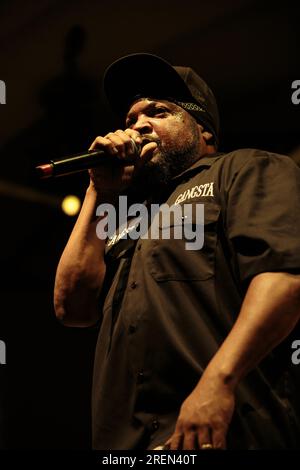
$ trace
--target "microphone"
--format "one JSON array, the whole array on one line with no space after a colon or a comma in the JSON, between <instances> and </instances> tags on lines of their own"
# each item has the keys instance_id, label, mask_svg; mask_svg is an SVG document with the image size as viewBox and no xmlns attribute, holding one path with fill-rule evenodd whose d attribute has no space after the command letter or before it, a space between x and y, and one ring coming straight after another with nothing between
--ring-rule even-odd
<instances>
[{"instance_id":1,"label":"microphone","mask_svg":"<svg viewBox=\"0 0 300 470\"><path fill-rule=\"evenodd\" d=\"M62 176L77 172L88 170L90 168L95 168L99 166L110 164L120 164L125 166L129 164L134 163L139 156L141 149L141 145L137 143L132 139L131 139L134 150L134 153L125 159L121 159L108 153L108 150L93 150L82 153L67 156L61 159L54 160L50 160L50 162L35 167L35 171L39 178L45 179L45 178Z\"/></svg>"}]
</instances>

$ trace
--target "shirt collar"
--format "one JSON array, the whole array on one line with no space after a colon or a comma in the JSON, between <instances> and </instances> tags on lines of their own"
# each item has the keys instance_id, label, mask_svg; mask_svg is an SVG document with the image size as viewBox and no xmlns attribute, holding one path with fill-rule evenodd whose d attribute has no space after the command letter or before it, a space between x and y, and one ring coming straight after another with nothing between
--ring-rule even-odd
<instances>
[{"instance_id":1,"label":"shirt collar","mask_svg":"<svg viewBox=\"0 0 300 470\"><path fill-rule=\"evenodd\" d=\"M216 160L220 158L220 157L225 154L221 152L215 152L217 153L209 154L205 154L205 155L201 157L188 168L179 174L172 178L172 181L176 181L182 177L182 176L199 169L203 168L207 168L212 166Z\"/></svg>"}]
</instances>

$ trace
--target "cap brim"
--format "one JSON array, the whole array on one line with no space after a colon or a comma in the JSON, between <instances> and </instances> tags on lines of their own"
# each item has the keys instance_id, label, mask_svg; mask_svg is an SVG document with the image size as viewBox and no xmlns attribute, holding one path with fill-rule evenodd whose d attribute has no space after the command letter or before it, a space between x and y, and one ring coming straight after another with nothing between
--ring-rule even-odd
<instances>
[{"instance_id":1,"label":"cap brim","mask_svg":"<svg viewBox=\"0 0 300 470\"><path fill-rule=\"evenodd\" d=\"M111 108L117 115L121 116L125 115L134 99L138 96L157 98L175 98L179 100L191 99L191 95L188 88L171 64L157 56L145 53L138 53L129 55L117 60L108 67L104 75L103 82L104 92Z\"/></svg>"}]
</instances>

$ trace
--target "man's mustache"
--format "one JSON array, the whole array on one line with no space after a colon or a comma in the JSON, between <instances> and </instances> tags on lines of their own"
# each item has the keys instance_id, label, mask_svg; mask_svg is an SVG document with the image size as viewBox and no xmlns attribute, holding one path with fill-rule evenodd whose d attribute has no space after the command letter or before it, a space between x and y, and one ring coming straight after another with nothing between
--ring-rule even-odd
<instances>
[{"instance_id":1,"label":"man's mustache","mask_svg":"<svg viewBox=\"0 0 300 470\"><path fill-rule=\"evenodd\" d=\"M142 138L141 148L143 148L146 144L154 142L158 145L157 146L159 147L161 143L160 139L156 138L154 138L151 136L143 135Z\"/></svg>"}]
</instances>

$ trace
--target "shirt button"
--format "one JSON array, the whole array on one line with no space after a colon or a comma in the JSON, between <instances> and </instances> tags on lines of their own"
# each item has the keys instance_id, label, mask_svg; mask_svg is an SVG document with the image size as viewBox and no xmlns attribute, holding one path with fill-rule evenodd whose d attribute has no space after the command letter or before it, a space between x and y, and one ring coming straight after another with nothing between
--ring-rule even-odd
<instances>
[{"instance_id":1,"label":"shirt button","mask_svg":"<svg viewBox=\"0 0 300 470\"><path fill-rule=\"evenodd\" d=\"M134 325L129 325L129 326L128 330L130 334L132 334L136 332L136 326Z\"/></svg>"},{"instance_id":2,"label":"shirt button","mask_svg":"<svg viewBox=\"0 0 300 470\"><path fill-rule=\"evenodd\" d=\"M151 425L153 431L156 431L159 427L159 422L157 420L153 420L152 424Z\"/></svg>"},{"instance_id":3,"label":"shirt button","mask_svg":"<svg viewBox=\"0 0 300 470\"><path fill-rule=\"evenodd\" d=\"M144 372L142 371L140 371L137 375L137 382L139 383L143 383L145 378L144 376Z\"/></svg>"},{"instance_id":4,"label":"shirt button","mask_svg":"<svg viewBox=\"0 0 300 470\"><path fill-rule=\"evenodd\" d=\"M137 284L134 280L130 285L131 290L132 289L135 289L137 286Z\"/></svg>"}]
</instances>

